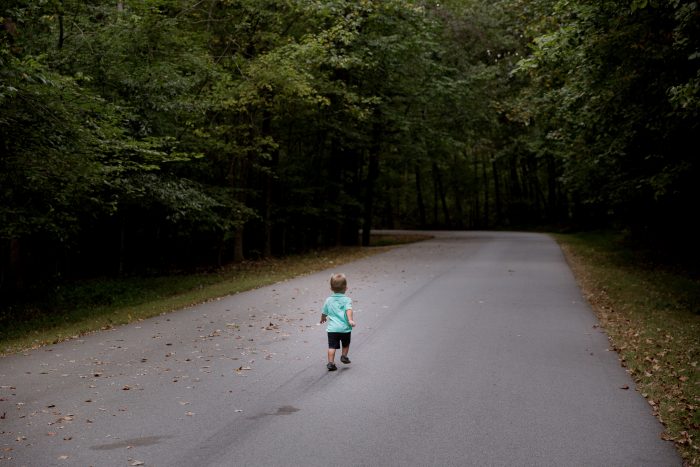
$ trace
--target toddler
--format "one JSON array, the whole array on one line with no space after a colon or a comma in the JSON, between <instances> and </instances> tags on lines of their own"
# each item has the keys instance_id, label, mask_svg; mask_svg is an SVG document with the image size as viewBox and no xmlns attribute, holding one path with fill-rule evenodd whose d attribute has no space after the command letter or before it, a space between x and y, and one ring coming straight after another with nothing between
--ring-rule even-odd
<instances>
[{"instance_id":1,"label":"toddler","mask_svg":"<svg viewBox=\"0 0 700 467\"><path fill-rule=\"evenodd\" d=\"M348 357L352 328L356 325L353 320L352 301L349 297L345 296L347 288L347 281L345 275L341 274L332 274L330 281L330 285L331 289L334 293L326 299L323 308L320 323L327 323L328 343L328 350L327 354L328 358L327 369L330 371L338 370L335 364L335 356L336 350L342 347L340 361L345 364L351 363Z\"/></svg>"}]
</instances>

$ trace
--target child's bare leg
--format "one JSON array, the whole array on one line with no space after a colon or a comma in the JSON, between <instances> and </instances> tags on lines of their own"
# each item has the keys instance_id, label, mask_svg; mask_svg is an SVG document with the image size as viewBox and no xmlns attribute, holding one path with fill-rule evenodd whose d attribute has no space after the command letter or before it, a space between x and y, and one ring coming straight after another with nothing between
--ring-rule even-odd
<instances>
[{"instance_id":1,"label":"child's bare leg","mask_svg":"<svg viewBox=\"0 0 700 467\"><path fill-rule=\"evenodd\" d=\"M336 349L329 348L328 351L328 361L329 363L333 363L335 358Z\"/></svg>"},{"instance_id":2,"label":"child's bare leg","mask_svg":"<svg viewBox=\"0 0 700 467\"><path fill-rule=\"evenodd\" d=\"M349 344L346 346L342 347L342 350L340 360L343 364L347 364L351 363L350 359L347 357L349 350Z\"/></svg>"}]
</instances>

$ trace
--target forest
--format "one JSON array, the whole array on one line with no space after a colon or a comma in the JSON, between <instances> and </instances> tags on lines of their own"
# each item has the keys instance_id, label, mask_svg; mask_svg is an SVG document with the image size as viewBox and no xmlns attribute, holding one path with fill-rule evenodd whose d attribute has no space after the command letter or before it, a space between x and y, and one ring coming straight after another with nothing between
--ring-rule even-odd
<instances>
[{"instance_id":1,"label":"forest","mask_svg":"<svg viewBox=\"0 0 700 467\"><path fill-rule=\"evenodd\" d=\"M0 9L0 295L6 297L36 285L85 278L213 268L232 262L285 255L328 246L368 243L370 229L618 229L643 244L683 258L699 258L695 217L700 196L698 149L700 98L700 3L693 0L153 0L4 0Z\"/></svg>"}]
</instances>

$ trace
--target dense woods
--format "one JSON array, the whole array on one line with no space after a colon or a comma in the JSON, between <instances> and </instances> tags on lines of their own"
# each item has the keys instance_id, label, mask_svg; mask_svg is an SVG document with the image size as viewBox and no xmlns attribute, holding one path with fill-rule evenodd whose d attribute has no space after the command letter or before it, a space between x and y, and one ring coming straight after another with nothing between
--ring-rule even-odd
<instances>
[{"instance_id":1,"label":"dense woods","mask_svg":"<svg viewBox=\"0 0 700 467\"><path fill-rule=\"evenodd\" d=\"M367 242L369 228L429 228L480 229L552 226L569 228L614 227L647 244L696 254L694 219L700 194L697 148L700 77L700 6L696 0L448 0L441 2L398 0L5 0L0 8L0 295L58 280L211 267L245 259L287 254L324 246Z\"/></svg>"}]
</instances>

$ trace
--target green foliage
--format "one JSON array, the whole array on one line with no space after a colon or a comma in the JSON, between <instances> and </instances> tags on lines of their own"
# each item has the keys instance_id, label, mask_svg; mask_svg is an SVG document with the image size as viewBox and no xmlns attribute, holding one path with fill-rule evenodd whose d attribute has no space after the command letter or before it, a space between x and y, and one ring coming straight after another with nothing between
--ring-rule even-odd
<instances>
[{"instance_id":1,"label":"green foliage","mask_svg":"<svg viewBox=\"0 0 700 467\"><path fill-rule=\"evenodd\" d=\"M30 58L20 59L8 54L1 74L3 91L1 101L3 112L0 121L0 138L2 149L0 160L0 238L7 239L37 233L45 233L56 239L65 238L77 227L75 209L89 198L99 167L92 154L101 148L101 141L88 126L88 122L93 122L92 109L98 98L85 92L70 79L52 72L41 62Z\"/></svg>"},{"instance_id":2,"label":"green foliage","mask_svg":"<svg viewBox=\"0 0 700 467\"><path fill-rule=\"evenodd\" d=\"M529 226L544 223L590 225L609 221L653 237L669 225L679 227L696 194L697 164L690 151L697 125L699 83L697 3L692 1L484 0L413 1L267 0L108 2L10 0L0 10L0 145L0 253L0 288L12 288L50 276L103 274L222 263L249 255L283 254L324 245L357 242L357 229L375 226L484 228Z\"/></svg>"},{"instance_id":3,"label":"green foliage","mask_svg":"<svg viewBox=\"0 0 700 467\"><path fill-rule=\"evenodd\" d=\"M538 35L533 43L533 54L519 62L519 70L532 80L532 86L526 89L525 99L534 109L533 117L541 129L533 136L550 138L563 165L562 180L575 209L599 220L610 219L643 235L662 235L669 227L688 228L684 213L690 208L689 201L698 197L697 189L688 183L698 171L692 147L693 134L698 130L695 104L697 97L696 81L698 68L692 57L698 46L697 21L691 20L697 2L632 2L631 6L617 2L561 2L552 3L555 22L538 25Z\"/></svg>"}]
</instances>

